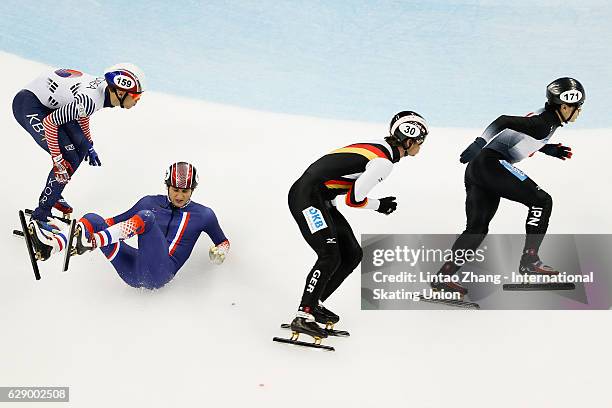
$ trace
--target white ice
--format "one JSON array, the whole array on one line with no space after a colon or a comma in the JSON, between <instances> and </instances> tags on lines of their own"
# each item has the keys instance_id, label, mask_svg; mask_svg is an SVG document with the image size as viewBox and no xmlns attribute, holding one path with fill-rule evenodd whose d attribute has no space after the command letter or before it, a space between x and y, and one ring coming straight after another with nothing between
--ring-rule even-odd
<instances>
[{"instance_id":1,"label":"white ice","mask_svg":"<svg viewBox=\"0 0 612 408\"><path fill-rule=\"evenodd\" d=\"M132 111L108 110L93 115L92 132L103 166L95 169L84 163L64 193L79 215L90 210L109 217L126 209L145 194L164 193L162 180L165 167L175 160L189 160L199 167L201 185L192 198L215 209L233 249L223 266L208 264L208 237L202 236L190 259L172 282L159 291L142 291L125 286L101 253L75 258L68 273L61 273L59 258L41 264L42 281L35 282L22 240L10 234L18 226L17 209L34 205L52 161L13 119L10 105L13 95L46 66L0 53L5 81L0 84L2 142L1 260L0 307L0 386L39 385L70 386L70 407L229 407L248 406L285 407L337 406L472 407L601 407L610 404L609 377L612 314L608 311L487 311L360 311L359 272L351 276L327 305L342 315L341 327L351 330L351 338L326 341L338 349L334 354L273 343L272 336L287 335L278 325L289 320L297 307L306 274L315 259L287 210L286 197L291 184L311 162L324 153L347 144L384 136L387 124L325 120L247 110L149 92ZM396 195L399 211L388 217L375 212L341 208L357 233L459 233L464 227L463 166L458 163L458 154L481 130L433 128L418 157L402 160L388 179L373 192L373 196ZM551 233L610 233L610 130L572 131L570 126L557 132L555 140L572 146L574 158L565 162L541 155L518 165L554 197ZM490 232L522 233L525 208L503 201Z\"/></svg>"}]
</instances>

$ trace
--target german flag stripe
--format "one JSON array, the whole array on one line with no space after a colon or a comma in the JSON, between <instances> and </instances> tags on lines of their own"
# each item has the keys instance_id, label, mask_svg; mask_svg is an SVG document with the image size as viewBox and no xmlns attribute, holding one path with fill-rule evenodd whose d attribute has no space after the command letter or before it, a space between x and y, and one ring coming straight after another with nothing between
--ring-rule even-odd
<instances>
[{"instance_id":1,"label":"german flag stripe","mask_svg":"<svg viewBox=\"0 0 612 408\"><path fill-rule=\"evenodd\" d=\"M356 144L348 146L348 147L352 147L365 148L370 150L376 153L378 157L386 158L390 160L391 160L391 158L387 150L380 145L376 144L366 143L359 143L361 144Z\"/></svg>"},{"instance_id":2,"label":"german flag stripe","mask_svg":"<svg viewBox=\"0 0 612 408\"><path fill-rule=\"evenodd\" d=\"M350 186L335 184L327 184L326 182L326 187L329 189L339 189L346 190L350 189Z\"/></svg>"},{"instance_id":3,"label":"german flag stripe","mask_svg":"<svg viewBox=\"0 0 612 408\"><path fill-rule=\"evenodd\" d=\"M332 151L331 154L342 153L353 153L361 155L371 160L379 157L384 158L388 158L384 151L375 146L367 144L356 144L352 145Z\"/></svg>"},{"instance_id":4,"label":"german flag stripe","mask_svg":"<svg viewBox=\"0 0 612 408\"><path fill-rule=\"evenodd\" d=\"M353 181L335 180L329 180L324 183L327 188L334 189L350 189L354 182Z\"/></svg>"},{"instance_id":5,"label":"german flag stripe","mask_svg":"<svg viewBox=\"0 0 612 408\"><path fill-rule=\"evenodd\" d=\"M366 206L368 202L367 198L366 198L361 202L359 202L355 200L353 187L352 185L350 189L346 194L346 196L345 201L348 206L358 208L364 207Z\"/></svg>"}]
</instances>

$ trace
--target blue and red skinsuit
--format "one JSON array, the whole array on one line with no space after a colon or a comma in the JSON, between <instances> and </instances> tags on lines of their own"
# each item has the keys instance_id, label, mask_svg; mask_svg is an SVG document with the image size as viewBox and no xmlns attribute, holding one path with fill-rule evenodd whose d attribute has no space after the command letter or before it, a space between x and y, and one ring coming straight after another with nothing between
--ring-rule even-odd
<instances>
[{"instance_id":1,"label":"blue and red skinsuit","mask_svg":"<svg viewBox=\"0 0 612 408\"><path fill-rule=\"evenodd\" d=\"M214 244L218 245L227 240L212 209L192 201L183 208L175 208L165 195L144 196L128 211L107 220L96 214L90 213L85 215L82 220L89 231L85 234L89 238L91 231L99 232L114 224L125 221L138 214L144 220L144 232L138 235L138 250L122 241L100 248L110 261L120 277L130 286L153 289L162 287L172 279L189 257L201 233L206 232Z\"/></svg>"}]
</instances>

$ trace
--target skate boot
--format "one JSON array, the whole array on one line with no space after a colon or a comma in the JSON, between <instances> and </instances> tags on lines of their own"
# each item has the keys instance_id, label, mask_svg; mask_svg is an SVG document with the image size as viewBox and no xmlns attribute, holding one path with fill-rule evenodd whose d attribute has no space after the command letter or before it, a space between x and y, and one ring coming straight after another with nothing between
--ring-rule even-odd
<instances>
[{"instance_id":1,"label":"skate boot","mask_svg":"<svg viewBox=\"0 0 612 408\"><path fill-rule=\"evenodd\" d=\"M76 226L73 235L73 245L72 249L74 254L79 255L85 254L83 253L94 250L96 248L95 241L87 239L86 236L86 229L83 223L79 222Z\"/></svg>"},{"instance_id":2,"label":"skate boot","mask_svg":"<svg viewBox=\"0 0 612 408\"><path fill-rule=\"evenodd\" d=\"M53 219L50 209L46 210L39 207L31 213L30 221L35 221L39 227L51 233L56 233L60 231Z\"/></svg>"},{"instance_id":3,"label":"skate boot","mask_svg":"<svg viewBox=\"0 0 612 408\"><path fill-rule=\"evenodd\" d=\"M560 272L549 266L544 264L540 259L537 253L534 249L526 249L523 254L519 266L519 273L526 275L558 275Z\"/></svg>"},{"instance_id":4,"label":"skate boot","mask_svg":"<svg viewBox=\"0 0 612 408\"><path fill-rule=\"evenodd\" d=\"M23 232L30 234L32 245L35 255L36 260L41 261L47 260L51 256L53 248L52 242L53 238L52 239L53 234L48 231L49 230L44 229L38 221L33 219L28 223L28 230Z\"/></svg>"},{"instance_id":5,"label":"skate boot","mask_svg":"<svg viewBox=\"0 0 612 408\"><path fill-rule=\"evenodd\" d=\"M61 198L54 204L53 208L54 208L62 213L63 218L68 219L70 219L71 214L73 213L73 209L66 201L63 197L59 197Z\"/></svg>"},{"instance_id":6,"label":"skate boot","mask_svg":"<svg viewBox=\"0 0 612 408\"><path fill-rule=\"evenodd\" d=\"M553 277L561 273L554 268L543 263L540 259L535 250L526 250L523 255L520 261L518 271L522 275L527 276L523 282L503 285L503 290L508 291L547 291L570 290L574 290L576 287L574 283L552 281Z\"/></svg>"},{"instance_id":7,"label":"skate boot","mask_svg":"<svg viewBox=\"0 0 612 408\"><path fill-rule=\"evenodd\" d=\"M312 337L315 339L315 344L320 344L322 338L326 338L328 336L324 329L317 324L313 315L304 311L298 311L295 317L291 323L291 328L292 332L291 340L295 341L299 338L299 334L303 333Z\"/></svg>"},{"instance_id":8,"label":"skate boot","mask_svg":"<svg viewBox=\"0 0 612 408\"><path fill-rule=\"evenodd\" d=\"M319 302L318 306L317 306L312 310L312 314L314 317L316 322L321 324L325 324L325 328L329 330L333 329L333 327L340 319L340 317L328 309L324 307L322 302Z\"/></svg>"},{"instance_id":9,"label":"skate boot","mask_svg":"<svg viewBox=\"0 0 612 408\"><path fill-rule=\"evenodd\" d=\"M559 271L555 270L553 267L546 265L539 259L535 260L537 261L529 262L521 261L519 267L519 273L526 275L558 275Z\"/></svg>"}]
</instances>

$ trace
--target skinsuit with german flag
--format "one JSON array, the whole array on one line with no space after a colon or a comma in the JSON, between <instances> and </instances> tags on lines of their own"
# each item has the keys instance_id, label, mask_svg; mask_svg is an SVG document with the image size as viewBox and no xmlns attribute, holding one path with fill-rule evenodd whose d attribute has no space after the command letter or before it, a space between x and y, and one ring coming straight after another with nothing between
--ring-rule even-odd
<instances>
[{"instance_id":1,"label":"skinsuit with german flag","mask_svg":"<svg viewBox=\"0 0 612 408\"><path fill-rule=\"evenodd\" d=\"M375 198L368 197L368 193L379 183L389 176L395 163L407 155L416 156L428 131L424 119L419 115L410 111L404 111L394 117L390 127L390 135L384 139L369 142L353 144L333 151L312 163L290 189L288 198L289 208L304 238L316 253L318 258L307 277L297 317L309 319L319 305L319 301L323 302L334 292L361 261L362 250L348 222L335 206L335 198L344 194L346 204L350 207L373 210L386 214L392 213L396 208L395 197ZM393 135L401 133L401 138Z\"/></svg>"}]
</instances>

